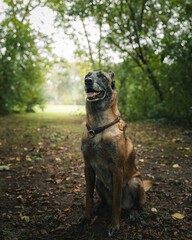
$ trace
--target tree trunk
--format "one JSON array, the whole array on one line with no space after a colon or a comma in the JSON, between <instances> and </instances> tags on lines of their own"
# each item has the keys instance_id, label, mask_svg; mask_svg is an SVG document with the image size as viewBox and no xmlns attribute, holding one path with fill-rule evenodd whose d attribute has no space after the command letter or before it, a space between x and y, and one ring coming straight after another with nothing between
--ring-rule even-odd
<instances>
[{"instance_id":1,"label":"tree trunk","mask_svg":"<svg viewBox=\"0 0 192 240\"><path fill-rule=\"evenodd\" d=\"M138 22L138 18L137 20L134 10L132 7L130 2L128 1L127 1L129 9L130 9L130 18L133 24L133 28L135 37L135 41L138 45L138 47L139 48L135 49L136 54L136 58L140 59L136 61L137 64L144 72L146 69L148 77L151 82L154 89L157 93L159 98L159 100L161 103L164 99L163 93L155 76L145 55L140 41L141 39L141 33L143 17L146 1L147 0L143 0L142 5L141 11L140 14L140 18ZM142 67L142 63L145 67L145 68ZM132 43L132 40L130 40L130 43Z\"/></svg>"},{"instance_id":2,"label":"tree trunk","mask_svg":"<svg viewBox=\"0 0 192 240\"><path fill-rule=\"evenodd\" d=\"M102 23L99 23L99 36L98 47L98 51L99 65L99 69L101 70L102 69L101 60L101 50L102 36Z\"/></svg>"},{"instance_id":3,"label":"tree trunk","mask_svg":"<svg viewBox=\"0 0 192 240\"><path fill-rule=\"evenodd\" d=\"M157 80L152 71L150 67L147 65L146 68L149 79L150 79L153 86L158 95L160 101L161 103L164 99L164 96L162 91Z\"/></svg>"},{"instance_id":4,"label":"tree trunk","mask_svg":"<svg viewBox=\"0 0 192 240\"><path fill-rule=\"evenodd\" d=\"M87 31L86 26L82 17L81 19L83 26L84 31L88 46L89 56L91 63L93 71L94 69L95 71L95 62L93 58L93 55L91 45Z\"/></svg>"}]
</instances>

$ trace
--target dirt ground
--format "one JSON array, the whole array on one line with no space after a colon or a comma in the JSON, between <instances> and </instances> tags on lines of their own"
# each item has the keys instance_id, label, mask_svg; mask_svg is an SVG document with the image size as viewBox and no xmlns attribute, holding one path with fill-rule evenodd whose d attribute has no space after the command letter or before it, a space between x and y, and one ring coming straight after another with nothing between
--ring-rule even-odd
<instances>
[{"instance_id":1,"label":"dirt ground","mask_svg":"<svg viewBox=\"0 0 192 240\"><path fill-rule=\"evenodd\" d=\"M138 240L154 240L158 239L169 240L188 240L192 239L192 150L192 129L181 127L142 123L129 123L128 133L136 148L138 165L144 179L154 180L154 184L147 194L147 202L144 209L136 220L130 219L127 212L122 212L120 230L111 239L107 235L107 227L110 222L110 209L104 209L99 216L95 217L89 225L81 226L77 225L78 218L83 214L85 194L84 165L80 150L81 126L84 117L49 116L30 115L24 116L0 117L0 239L5 240L66 240L70 239L93 240L121 239Z\"/></svg>"}]
</instances>

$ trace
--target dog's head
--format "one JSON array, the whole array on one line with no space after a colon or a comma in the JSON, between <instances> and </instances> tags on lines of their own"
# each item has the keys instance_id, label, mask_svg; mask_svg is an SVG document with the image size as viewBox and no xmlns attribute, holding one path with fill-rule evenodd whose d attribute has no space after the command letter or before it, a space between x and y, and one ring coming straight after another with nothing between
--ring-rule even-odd
<instances>
[{"instance_id":1,"label":"dog's head","mask_svg":"<svg viewBox=\"0 0 192 240\"><path fill-rule=\"evenodd\" d=\"M97 72L89 72L85 77L85 82L84 80L85 87L85 91L87 95L87 101L90 102L96 102L101 101L105 99L111 99L111 97L115 88L114 74L115 73L111 72L108 74L104 72L99 71Z\"/></svg>"}]
</instances>

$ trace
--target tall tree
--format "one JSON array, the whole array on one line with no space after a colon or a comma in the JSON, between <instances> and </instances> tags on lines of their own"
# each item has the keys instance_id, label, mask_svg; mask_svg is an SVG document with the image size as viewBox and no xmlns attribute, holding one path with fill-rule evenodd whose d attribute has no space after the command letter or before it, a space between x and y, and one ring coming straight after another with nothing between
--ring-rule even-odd
<instances>
[{"instance_id":1,"label":"tall tree","mask_svg":"<svg viewBox=\"0 0 192 240\"><path fill-rule=\"evenodd\" d=\"M99 21L96 23L94 14L93 13L93 7L92 1L88 0L82 1L71 1L68 0L64 1L59 1L50 7L57 12L56 23L63 27L64 32L75 42L76 48L76 53L79 57L84 56L82 57L90 62L90 67L94 70L102 69L106 64L106 62L110 62L110 54L108 54L109 46L106 41L103 41L106 35L105 26L102 16L104 12L98 10Z\"/></svg>"},{"instance_id":2,"label":"tall tree","mask_svg":"<svg viewBox=\"0 0 192 240\"><path fill-rule=\"evenodd\" d=\"M128 0L121 0L117 1L111 0L107 1L91 0L82 1L78 0L70 3L67 11L63 16L66 21L67 14L72 18L81 20L87 42L89 56L92 67L94 70L95 66L94 49L98 50L97 51L96 59L98 59L99 67L101 67L101 60L104 55L100 53L104 48L104 44L106 47L106 41L104 41L104 36L108 41L108 43L112 46L114 50L118 50L124 57L131 57L140 68L146 73L158 96L160 101L163 101L164 95L151 63L153 60L148 52L152 53L152 42L149 38L153 35L156 30L158 25L158 21L154 20L154 10L158 3L151 3L147 0L140 0L136 1ZM100 35L97 45L97 47L91 44L90 36L85 23L87 19L89 20L96 21ZM70 23L69 19L66 23ZM109 51L108 46L107 49Z\"/></svg>"},{"instance_id":3,"label":"tall tree","mask_svg":"<svg viewBox=\"0 0 192 240\"><path fill-rule=\"evenodd\" d=\"M142 87L148 89L152 99L151 104L151 112L159 112L164 116L169 115L169 117L173 116L182 117L191 116L191 96L189 93L192 89L192 85L190 82L191 67L190 69L191 60L192 14L191 16L192 2L185 0L150 0L111 0L107 1L101 0L89 0L83 1L77 0L73 2L73 8L76 8L75 16L83 14L85 20L91 16L95 19L99 30L100 22L105 28L105 38L113 50L117 51L126 64L131 61L142 71L139 78L140 83L135 84L135 89ZM123 64L125 73L129 74L129 70ZM174 99L174 103L170 103L170 99ZM123 82L122 86L127 85ZM187 58L190 62L186 62Z\"/></svg>"},{"instance_id":4,"label":"tall tree","mask_svg":"<svg viewBox=\"0 0 192 240\"><path fill-rule=\"evenodd\" d=\"M43 100L41 94L41 88L44 82L44 70L47 62L41 57L41 53L37 46L38 39L45 37L39 33L35 32L35 30L31 28L29 18L31 10L32 11L41 4L41 1L25 1L3 0L6 4L5 13L5 17L0 24L0 46L1 44L0 53L0 112L22 111L21 110L31 111L34 105L42 105ZM44 38L45 47L47 47L47 42Z\"/></svg>"}]
</instances>

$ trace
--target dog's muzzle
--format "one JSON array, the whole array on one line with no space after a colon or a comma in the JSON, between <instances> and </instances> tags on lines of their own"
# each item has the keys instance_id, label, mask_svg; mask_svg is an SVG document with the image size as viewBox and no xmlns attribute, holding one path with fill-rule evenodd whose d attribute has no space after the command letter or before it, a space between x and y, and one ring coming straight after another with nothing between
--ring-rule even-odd
<instances>
[{"instance_id":1,"label":"dog's muzzle","mask_svg":"<svg viewBox=\"0 0 192 240\"><path fill-rule=\"evenodd\" d=\"M93 79L91 78L86 78L85 81L85 91L87 95L87 101L97 101L101 100L105 98L106 94L105 90L101 89L98 85L94 84Z\"/></svg>"}]
</instances>

